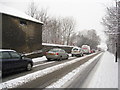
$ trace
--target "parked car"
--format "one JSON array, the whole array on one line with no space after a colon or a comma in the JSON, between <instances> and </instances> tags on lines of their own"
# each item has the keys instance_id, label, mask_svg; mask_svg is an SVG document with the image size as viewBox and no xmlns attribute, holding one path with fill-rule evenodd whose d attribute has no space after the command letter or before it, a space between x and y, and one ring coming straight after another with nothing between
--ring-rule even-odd
<instances>
[{"instance_id":1,"label":"parked car","mask_svg":"<svg viewBox=\"0 0 120 90\"><path fill-rule=\"evenodd\" d=\"M91 53L95 53L96 51L97 50L93 49L92 48Z\"/></svg>"},{"instance_id":2,"label":"parked car","mask_svg":"<svg viewBox=\"0 0 120 90\"><path fill-rule=\"evenodd\" d=\"M71 51L72 56L83 56L83 52L81 48L77 47L73 47Z\"/></svg>"},{"instance_id":3,"label":"parked car","mask_svg":"<svg viewBox=\"0 0 120 90\"><path fill-rule=\"evenodd\" d=\"M50 50L51 51L46 52L46 58L49 60L47 61L52 60L57 60L68 59L69 57L68 53L64 50L59 48L54 48Z\"/></svg>"},{"instance_id":4,"label":"parked car","mask_svg":"<svg viewBox=\"0 0 120 90\"><path fill-rule=\"evenodd\" d=\"M32 59L28 58L26 58L15 51L14 50L10 50L0 49L0 62L2 65L2 73L5 74L11 72L17 71L22 69L31 70L33 65L33 63Z\"/></svg>"},{"instance_id":5,"label":"parked car","mask_svg":"<svg viewBox=\"0 0 120 90\"><path fill-rule=\"evenodd\" d=\"M91 53L90 48L90 46L86 45L82 45L82 47L81 47L83 51L83 54L90 54Z\"/></svg>"}]
</instances>

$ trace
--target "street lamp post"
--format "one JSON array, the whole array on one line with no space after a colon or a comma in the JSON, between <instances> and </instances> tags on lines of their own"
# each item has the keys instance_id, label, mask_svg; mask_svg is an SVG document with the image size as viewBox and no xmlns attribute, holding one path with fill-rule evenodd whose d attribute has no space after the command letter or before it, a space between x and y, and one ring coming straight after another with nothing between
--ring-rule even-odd
<instances>
[{"instance_id":1,"label":"street lamp post","mask_svg":"<svg viewBox=\"0 0 120 90\"><path fill-rule=\"evenodd\" d=\"M115 37L116 35L116 45L115 43L116 48L115 57L116 55L115 62L117 62L117 54L118 56L117 52L118 50L116 49L118 49L117 45L118 41L118 37L119 33L118 35L119 24L119 20L118 7L119 6L118 3L120 3L116 0L116 12L117 24L116 32Z\"/></svg>"},{"instance_id":2,"label":"street lamp post","mask_svg":"<svg viewBox=\"0 0 120 90\"><path fill-rule=\"evenodd\" d=\"M116 54L115 62L117 62L117 41L116 44L116 51L115 56Z\"/></svg>"}]
</instances>

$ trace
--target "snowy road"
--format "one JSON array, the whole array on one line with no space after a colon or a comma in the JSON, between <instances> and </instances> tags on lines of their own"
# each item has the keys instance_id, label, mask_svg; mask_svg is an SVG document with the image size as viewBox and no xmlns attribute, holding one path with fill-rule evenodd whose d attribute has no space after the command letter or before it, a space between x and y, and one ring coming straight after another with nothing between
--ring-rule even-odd
<instances>
[{"instance_id":1,"label":"snowy road","mask_svg":"<svg viewBox=\"0 0 120 90\"><path fill-rule=\"evenodd\" d=\"M18 85L19 83L21 88L22 87L26 87L25 88L27 87L30 88L30 87L34 88L38 87L43 88L50 84L50 83L54 82L60 78L65 75L69 72L70 72L74 69L86 62L91 58L92 58L96 55L94 54L92 55L90 55L82 57L75 59L64 60L60 62L54 62L47 65L47 64L42 66L41 68L43 68L43 67L45 68L40 70L40 66L37 66L37 68L38 70L33 73L30 73L25 75L21 77L19 77L19 81L17 78L4 82L3 81L3 85L6 85L5 87L9 87L13 88L12 87L20 86ZM31 81L32 79L32 82L28 83L26 83L30 80ZM32 72L34 70L33 68ZM29 79L28 80L28 81L25 80ZM8 86L7 86L7 82L8 84ZM24 85L22 84L23 82L24 84ZM50 74L47 74L48 73ZM14 86L11 86L12 85Z\"/></svg>"},{"instance_id":2,"label":"snowy road","mask_svg":"<svg viewBox=\"0 0 120 90\"><path fill-rule=\"evenodd\" d=\"M99 60L100 56L101 58L102 53L100 54L99 54L94 57L90 59L88 59L90 60L85 63L81 65L72 71L68 73L68 74L64 76L56 82L55 82L52 84L46 87L47 88L79 88L80 86L88 75L90 74L88 73L92 70L90 69L93 69L96 64Z\"/></svg>"}]
</instances>

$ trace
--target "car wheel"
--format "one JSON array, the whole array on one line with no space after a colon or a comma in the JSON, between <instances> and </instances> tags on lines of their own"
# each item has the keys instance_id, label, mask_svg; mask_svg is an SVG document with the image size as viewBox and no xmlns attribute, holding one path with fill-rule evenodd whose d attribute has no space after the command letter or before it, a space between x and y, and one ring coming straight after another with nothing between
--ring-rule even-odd
<instances>
[{"instance_id":1,"label":"car wheel","mask_svg":"<svg viewBox=\"0 0 120 90\"><path fill-rule=\"evenodd\" d=\"M52 59L48 58L46 59L49 61Z\"/></svg>"},{"instance_id":2,"label":"car wheel","mask_svg":"<svg viewBox=\"0 0 120 90\"><path fill-rule=\"evenodd\" d=\"M62 56L57 60L60 61L62 60Z\"/></svg>"},{"instance_id":3,"label":"car wheel","mask_svg":"<svg viewBox=\"0 0 120 90\"><path fill-rule=\"evenodd\" d=\"M79 55L82 57L83 55L84 54Z\"/></svg>"},{"instance_id":4,"label":"car wheel","mask_svg":"<svg viewBox=\"0 0 120 90\"><path fill-rule=\"evenodd\" d=\"M72 56L73 57L74 57L73 53Z\"/></svg>"},{"instance_id":5,"label":"car wheel","mask_svg":"<svg viewBox=\"0 0 120 90\"><path fill-rule=\"evenodd\" d=\"M68 54L66 60L67 58L68 60L69 56Z\"/></svg>"},{"instance_id":6,"label":"car wheel","mask_svg":"<svg viewBox=\"0 0 120 90\"><path fill-rule=\"evenodd\" d=\"M31 63L28 63L26 68L28 72L29 71L33 68L32 67Z\"/></svg>"},{"instance_id":7,"label":"car wheel","mask_svg":"<svg viewBox=\"0 0 120 90\"><path fill-rule=\"evenodd\" d=\"M70 57L65 58L68 59Z\"/></svg>"}]
</instances>

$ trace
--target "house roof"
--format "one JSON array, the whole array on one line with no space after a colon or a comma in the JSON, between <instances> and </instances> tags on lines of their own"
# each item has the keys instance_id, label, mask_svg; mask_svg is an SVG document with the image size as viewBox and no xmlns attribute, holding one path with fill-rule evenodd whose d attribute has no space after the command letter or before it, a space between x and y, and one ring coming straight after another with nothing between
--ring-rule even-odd
<instances>
[{"instance_id":1,"label":"house roof","mask_svg":"<svg viewBox=\"0 0 120 90\"><path fill-rule=\"evenodd\" d=\"M0 4L0 13L1 13L13 16L21 18L35 22L43 24L44 23L40 21L36 19L35 19L28 15L23 12L20 11L10 7L6 6L2 4Z\"/></svg>"}]
</instances>

